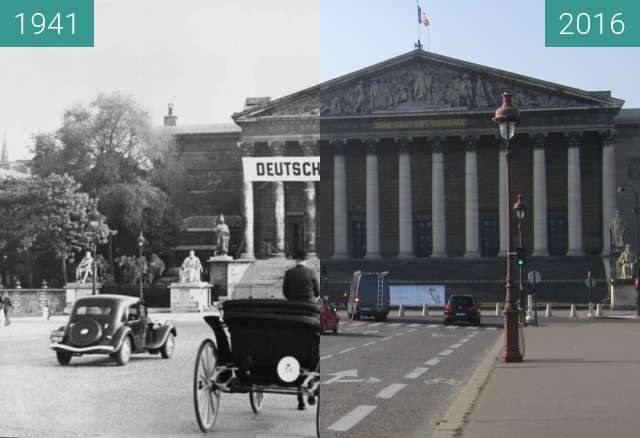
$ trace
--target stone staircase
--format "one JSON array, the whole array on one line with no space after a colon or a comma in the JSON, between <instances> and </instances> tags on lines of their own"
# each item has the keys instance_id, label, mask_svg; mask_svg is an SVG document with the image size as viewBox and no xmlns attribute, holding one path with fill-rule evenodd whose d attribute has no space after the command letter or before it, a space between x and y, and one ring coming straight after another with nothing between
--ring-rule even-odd
<instances>
[{"instance_id":1,"label":"stone staircase","mask_svg":"<svg viewBox=\"0 0 640 438\"><path fill-rule=\"evenodd\" d=\"M259 259L252 263L245 273L242 279L236 286L233 293L233 299L244 298L275 298L280 299L284 298L282 294L282 285L285 271L289 269L295 265L295 260L284 258L270 258L268 259ZM309 259L305 265L319 273L320 267L320 263L319 259Z\"/></svg>"}]
</instances>

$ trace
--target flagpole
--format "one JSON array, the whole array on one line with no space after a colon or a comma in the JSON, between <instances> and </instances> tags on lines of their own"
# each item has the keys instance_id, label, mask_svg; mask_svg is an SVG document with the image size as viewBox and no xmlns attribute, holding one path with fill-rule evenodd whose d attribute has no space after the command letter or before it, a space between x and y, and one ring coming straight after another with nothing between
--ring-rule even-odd
<instances>
[{"instance_id":1,"label":"flagpole","mask_svg":"<svg viewBox=\"0 0 640 438\"><path fill-rule=\"evenodd\" d=\"M420 17L420 13L418 13L418 28L419 32L418 41L418 45L420 44L421 34L421 28ZM416 0L416 5L419 12L420 8L419 5L418 0Z\"/></svg>"}]
</instances>

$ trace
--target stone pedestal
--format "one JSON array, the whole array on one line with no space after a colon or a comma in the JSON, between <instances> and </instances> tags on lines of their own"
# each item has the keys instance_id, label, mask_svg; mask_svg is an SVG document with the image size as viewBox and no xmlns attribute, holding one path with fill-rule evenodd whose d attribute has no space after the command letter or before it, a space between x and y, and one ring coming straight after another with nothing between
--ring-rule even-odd
<instances>
[{"instance_id":1,"label":"stone pedestal","mask_svg":"<svg viewBox=\"0 0 640 438\"><path fill-rule=\"evenodd\" d=\"M617 279L610 282L610 295L611 309L623 310L624 309L635 309L637 305L637 292L634 286L634 281L631 279Z\"/></svg>"},{"instance_id":2,"label":"stone pedestal","mask_svg":"<svg viewBox=\"0 0 640 438\"><path fill-rule=\"evenodd\" d=\"M83 283L76 282L72 283L68 283L64 288L66 292L65 305L64 313L69 314L76 300L83 297L92 295L93 291L93 285L91 282ZM101 286L101 283L96 283L96 294L99 294Z\"/></svg>"},{"instance_id":3,"label":"stone pedestal","mask_svg":"<svg viewBox=\"0 0 640 438\"><path fill-rule=\"evenodd\" d=\"M198 283L171 283L170 288L170 312L202 312L210 306L211 302L211 283L200 282Z\"/></svg>"},{"instance_id":4,"label":"stone pedestal","mask_svg":"<svg viewBox=\"0 0 640 438\"><path fill-rule=\"evenodd\" d=\"M208 260L209 266L210 280L215 290L216 299L232 299L235 288L240 282L253 260L245 259L235 259L227 256L215 256Z\"/></svg>"}]
</instances>

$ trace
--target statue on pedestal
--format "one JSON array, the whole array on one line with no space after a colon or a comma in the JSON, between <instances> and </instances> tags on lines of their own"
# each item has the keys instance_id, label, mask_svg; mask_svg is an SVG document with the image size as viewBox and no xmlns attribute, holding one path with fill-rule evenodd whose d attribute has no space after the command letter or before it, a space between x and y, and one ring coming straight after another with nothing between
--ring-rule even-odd
<instances>
[{"instance_id":1,"label":"statue on pedestal","mask_svg":"<svg viewBox=\"0 0 640 438\"><path fill-rule=\"evenodd\" d=\"M221 213L218 218L217 223L215 230L216 236L216 249L215 256L228 256L230 235L230 230L227 224L225 222L224 217Z\"/></svg>"},{"instance_id":2,"label":"statue on pedestal","mask_svg":"<svg viewBox=\"0 0 640 438\"><path fill-rule=\"evenodd\" d=\"M87 251L84 257L76 268L76 281L81 283L85 283L89 275L93 275L93 267L94 261L90 251Z\"/></svg>"},{"instance_id":3,"label":"statue on pedestal","mask_svg":"<svg viewBox=\"0 0 640 438\"><path fill-rule=\"evenodd\" d=\"M620 251L625 247L624 236L626 231L626 227L624 219L620 216L620 212L616 210L615 216L611 219L610 232L611 240L611 244L612 250Z\"/></svg>"},{"instance_id":4,"label":"statue on pedestal","mask_svg":"<svg viewBox=\"0 0 640 438\"><path fill-rule=\"evenodd\" d=\"M633 279L633 268L635 263L633 254L631 252L630 245L626 244L616 263L616 271L618 279Z\"/></svg>"},{"instance_id":5,"label":"statue on pedestal","mask_svg":"<svg viewBox=\"0 0 640 438\"><path fill-rule=\"evenodd\" d=\"M183 260L180 271L180 283L201 283L201 272L204 270L198 257L195 256L195 252L191 250L188 257Z\"/></svg>"}]
</instances>

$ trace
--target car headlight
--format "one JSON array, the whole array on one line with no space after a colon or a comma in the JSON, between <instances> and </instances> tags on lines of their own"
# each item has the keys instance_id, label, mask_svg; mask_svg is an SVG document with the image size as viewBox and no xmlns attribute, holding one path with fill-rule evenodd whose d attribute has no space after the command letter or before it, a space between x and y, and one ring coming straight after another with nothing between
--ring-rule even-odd
<instances>
[{"instance_id":1,"label":"car headlight","mask_svg":"<svg viewBox=\"0 0 640 438\"><path fill-rule=\"evenodd\" d=\"M63 341L64 336L60 334L52 334L51 337L51 341L54 343L59 343Z\"/></svg>"}]
</instances>

